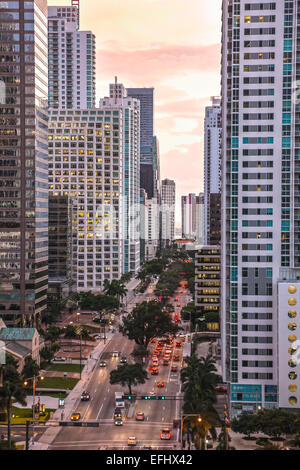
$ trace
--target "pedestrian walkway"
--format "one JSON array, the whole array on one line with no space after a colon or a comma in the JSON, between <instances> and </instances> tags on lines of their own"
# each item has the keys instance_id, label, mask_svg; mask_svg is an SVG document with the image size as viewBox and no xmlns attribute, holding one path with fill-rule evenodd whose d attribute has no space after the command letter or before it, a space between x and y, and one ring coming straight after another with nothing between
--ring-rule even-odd
<instances>
[{"instance_id":1,"label":"pedestrian walkway","mask_svg":"<svg viewBox=\"0 0 300 470\"><path fill-rule=\"evenodd\" d=\"M46 409L57 409L58 407L58 398L56 398L48 396L41 396L37 397L36 395L35 400L35 404L39 399L41 404L45 404ZM26 401L27 402L25 406L22 406L22 405L18 403L13 403L16 408L24 409L31 408L33 404L33 396L27 396Z\"/></svg>"}]
</instances>

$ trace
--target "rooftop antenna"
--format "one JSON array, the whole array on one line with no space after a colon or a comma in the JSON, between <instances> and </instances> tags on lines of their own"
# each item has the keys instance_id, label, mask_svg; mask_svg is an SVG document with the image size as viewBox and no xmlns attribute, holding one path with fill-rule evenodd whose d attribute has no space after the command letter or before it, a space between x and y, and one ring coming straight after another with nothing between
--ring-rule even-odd
<instances>
[{"instance_id":1,"label":"rooftop antenna","mask_svg":"<svg viewBox=\"0 0 300 470\"><path fill-rule=\"evenodd\" d=\"M78 10L78 30L80 27L80 0L72 0L72 7L76 7Z\"/></svg>"}]
</instances>

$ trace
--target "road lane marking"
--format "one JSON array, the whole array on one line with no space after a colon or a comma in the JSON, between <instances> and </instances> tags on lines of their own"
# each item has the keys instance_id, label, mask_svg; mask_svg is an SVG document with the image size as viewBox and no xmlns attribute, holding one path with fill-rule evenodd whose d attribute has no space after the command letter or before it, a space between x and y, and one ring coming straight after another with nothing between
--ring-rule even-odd
<instances>
[{"instance_id":1,"label":"road lane marking","mask_svg":"<svg viewBox=\"0 0 300 470\"><path fill-rule=\"evenodd\" d=\"M97 415L96 420L98 420L103 406L103 402L100 408L99 413Z\"/></svg>"}]
</instances>

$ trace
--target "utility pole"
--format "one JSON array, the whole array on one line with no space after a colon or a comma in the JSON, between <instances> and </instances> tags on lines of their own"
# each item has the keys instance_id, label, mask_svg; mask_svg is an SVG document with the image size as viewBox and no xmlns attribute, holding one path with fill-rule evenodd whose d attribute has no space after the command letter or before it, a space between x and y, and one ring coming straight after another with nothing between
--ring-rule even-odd
<instances>
[{"instance_id":1,"label":"utility pole","mask_svg":"<svg viewBox=\"0 0 300 470\"><path fill-rule=\"evenodd\" d=\"M29 430L30 422L28 419L26 422L26 443L25 450L28 451L29 449Z\"/></svg>"}]
</instances>

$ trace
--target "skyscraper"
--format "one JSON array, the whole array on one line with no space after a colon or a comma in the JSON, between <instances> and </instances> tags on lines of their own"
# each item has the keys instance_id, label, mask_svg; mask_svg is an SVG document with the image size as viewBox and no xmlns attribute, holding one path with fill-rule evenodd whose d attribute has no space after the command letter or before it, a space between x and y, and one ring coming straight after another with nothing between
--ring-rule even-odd
<instances>
[{"instance_id":1,"label":"skyscraper","mask_svg":"<svg viewBox=\"0 0 300 470\"><path fill-rule=\"evenodd\" d=\"M95 107L96 94L95 75L96 47L94 34L90 31L83 31L79 30L79 10L77 6L52 6L48 8L49 42L49 107L57 109L83 109Z\"/></svg>"},{"instance_id":2,"label":"skyscraper","mask_svg":"<svg viewBox=\"0 0 300 470\"><path fill-rule=\"evenodd\" d=\"M7 325L18 323L21 326L38 324L46 307L48 272L48 142L47 138L48 118L47 105L48 83L47 0L37 0L29 1L20 0L0 2L0 80L5 86L5 94L0 104L0 307L1 315Z\"/></svg>"},{"instance_id":3,"label":"skyscraper","mask_svg":"<svg viewBox=\"0 0 300 470\"><path fill-rule=\"evenodd\" d=\"M141 187L146 190L149 199L154 196L154 186L155 188L154 179L153 154L152 148L153 144L154 124L154 88L127 88L128 96L132 97L140 101L141 116L140 121L140 153L141 157L140 166Z\"/></svg>"},{"instance_id":4,"label":"skyscraper","mask_svg":"<svg viewBox=\"0 0 300 470\"><path fill-rule=\"evenodd\" d=\"M175 238L175 213L176 191L176 186L174 180L164 179L161 186L161 235L162 245L165 246L171 243Z\"/></svg>"},{"instance_id":5,"label":"skyscraper","mask_svg":"<svg viewBox=\"0 0 300 470\"><path fill-rule=\"evenodd\" d=\"M108 97L100 100L100 109L70 110L51 110L50 119L49 150L49 193L54 196L63 195L70 196L74 201L73 262L73 270L76 276L78 291L99 291L105 280L119 279L123 273L132 272L137 274L140 264L139 162L139 101L124 97L115 99Z\"/></svg>"},{"instance_id":6,"label":"skyscraper","mask_svg":"<svg viewBox=\"0 0 300 470\"><path fill-rule=\"evenodd\" d=\"M212 97L212 105L205 108L204 139L204 196L205 210L204 235L206 244L219 244L221 232L221 213L220 209L221 201L221 99L218 97Z\"/></svg>"},{"instance_id":7,"label":"skyscraper","mask_svg":"<svg viewBox=\"0 0 300 470\"><path fill-rule=\"evenodd\" d=\"M230 1L225 0L223 4L222 99L222 127L223 131L222 148L222 283L222 330L223 378L231 384L230 400L233 413L256 408L261 405L267 407L277 406L299 407L299 387L294 383L300 367L291 360L299 328L296 321L288 320L299 315L296 292L299 287L297 280L300 276L300 196L300 172L299 105L293 94L294 81L300 78L298 64L300 53L297 37L300 31L296 21L300 5L296 0L278 0L271 2L257 2L252 0ZM290 348L281 348L283 340ZM277 394L284 389L284 399ZM285 355L279 357L279 351Z\"/></svg>"},{"instance_id":8,"label":"skyscraper","mask_svg":"<svg viewBox=\"0 0 300 470\"><path fill-rule=\"evenodd\" d=\"M197 194L190 194L187 196L182 196L181 200L182 212L182 238L193 239L199 244L204 244L204 198L203 194L195 195Z\"/></svg>"}]
</instances>

